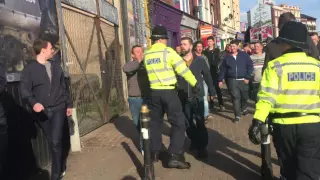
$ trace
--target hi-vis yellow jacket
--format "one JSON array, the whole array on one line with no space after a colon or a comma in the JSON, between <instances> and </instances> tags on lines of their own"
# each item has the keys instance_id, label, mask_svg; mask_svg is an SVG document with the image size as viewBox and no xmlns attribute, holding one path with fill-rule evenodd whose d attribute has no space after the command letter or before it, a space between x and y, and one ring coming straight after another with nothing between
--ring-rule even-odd
<instances>
[{"instance_id":1,"label":"hi-vis yellow jacket","mask_svg":"<svg viewBox=\"0 0 320 180\"><path fill-rule=\"evenodd\" d=\"M256 105L256 111L254 115L255 119L265 122L266 119L269 113L287 113L291 112L304 113L320 113L320 93L319 95L320 87L320 62L312 57L307 57L306 53L300 52L288 53L268 63L268 66L263 75L258 96L258 102ZM273 119L273 123L280 124L298 124L320 122L320 116L303 116L305 117L287 118L283 118Z\"/></svg>"},{"instance_id":2,"label":"hi-vis yellow jacket","mask_svg":"<svg viewBox=\"0 0 320 180\"><path fill-rule=\"evenodd\" d=\"M181 76L189 83L193 86L197 83L196 79L181 57L171 48L161 43L155 43L145 54L144 63L147 71L151 89L174 89L177 82L176 73Z\"/></svg>"}]
</instances>

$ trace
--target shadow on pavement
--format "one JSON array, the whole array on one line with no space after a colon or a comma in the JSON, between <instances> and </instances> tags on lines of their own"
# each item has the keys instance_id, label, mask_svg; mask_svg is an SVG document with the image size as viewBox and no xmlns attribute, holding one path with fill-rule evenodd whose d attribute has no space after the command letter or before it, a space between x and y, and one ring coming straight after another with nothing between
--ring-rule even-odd
<instances>
[{"instance_id":1,"label":"shadow on pavement","mask_svg":"<svg viewBox=\"0 0 320 180\"><path fill-rule=\"evenodd\" d=\"M126 176L121 179L122 180L138 180L134 177L130 176Z\"/></svg>"},{"instance_id":2,"label":"shadow on pavement","mask_svg":"<svg viewBox=\"0 0 320 180\"><path fill-rule=\"evenodd\" d=\"M122 142L121 144L126 151L130 157L136 168L137 172L142 179L144 174L143 169L144 171L144 169L142 164L135 154L131 149L129 145L125 142ZM128 180L130 179L130 177L126 177L124 178L128 178Z\"/></svg>"}]
</instances>

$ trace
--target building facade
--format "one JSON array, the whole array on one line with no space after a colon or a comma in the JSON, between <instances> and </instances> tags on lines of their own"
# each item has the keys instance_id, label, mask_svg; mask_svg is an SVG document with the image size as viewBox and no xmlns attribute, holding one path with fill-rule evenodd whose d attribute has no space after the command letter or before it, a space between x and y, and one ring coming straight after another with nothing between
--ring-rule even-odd
<instances>
[{"instance_id":1,"label":"building facade","mask_svg":"<svg viewBox=\"0 0 320 180\"><path fill-rule=\"evenodd\" d=\"M235 38L236 36L236 32L238 31L239 33L240 29L240 13L239 0L220 0L219 4L220 6L220 11L221 17L219 25L219 27L221 27L224 32L224 33L221 38L225 43L225 44L229 42L230 40Z\"/></svg>"},{"instance_id":2,"label":"building facade","mask_svg":"<svg viewBox=\"0 0 320 180\"><path fill-rule=\"evenodd\" d=\"M300 22L306 25L307 28L309 32L317 32L316 21L318 19L304 14L301 14L300 18Z\"/></svg>"},{"instance_id":3,"label":"building facade","mask_svg":"<svg viewBox=\"0 0 320 180\"><path fill-rule=\"evenodd\" d=\"M273 5L272 8L272 21L273 25L274 37L278 37L279 33L278 24L280 15L283 13L287 12L291 12L296 18L296 19L300 20L300 10L301 10L299 6L289 6L285 4L282 4L278 6L277 5Z\"/></svg>"}]
</instances>

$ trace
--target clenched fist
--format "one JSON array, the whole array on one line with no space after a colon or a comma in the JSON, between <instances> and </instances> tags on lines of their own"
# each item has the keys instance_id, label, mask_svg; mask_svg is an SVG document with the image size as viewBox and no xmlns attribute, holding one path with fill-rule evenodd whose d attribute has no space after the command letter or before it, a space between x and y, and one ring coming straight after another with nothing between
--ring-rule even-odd
<instances>
[{"instance_id":1,"label":"clenched fist","mask_svg":"<svg viewBox=\"0 0 320 180\"><path fill-rule=\"evenodd\" d=\"M38 103L37 103L33 106L33 110L38 113L44 110L44 108L42 104Z\"/></svg>"}]
</instances>

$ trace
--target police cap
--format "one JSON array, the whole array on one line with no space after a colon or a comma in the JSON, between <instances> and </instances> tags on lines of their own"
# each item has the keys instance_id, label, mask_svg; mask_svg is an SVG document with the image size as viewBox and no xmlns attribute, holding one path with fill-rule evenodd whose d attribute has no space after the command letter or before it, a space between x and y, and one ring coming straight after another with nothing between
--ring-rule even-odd
<instances>
[{"instance_id":1,"label":"police cap","mask_svg":"<svg viewBox=\"0 0 320 180\"><path fill-rule=\"evenodd\" d=\"M279 35L276 39L276 42L281 43L285 43L291 45L291 46L300 48L304 49L308 49L308 45L307 41L308 31L305 25L299 22L291 21L286 23L285 23L283 27L280 31Z\"/></svg>"},{"instance_id":2,"label":"police cap","mask_svg":"<svg viewBox=\"0 0 320 180\"><path fill-rule=\"evenodd\" d=\"M167 29L164 26L160 25L156 25L152 30L152 32L151 39L155 40L156 39L168 39Z\"/></svg>"}]
</instances>

